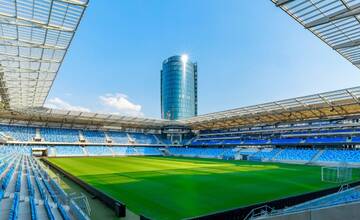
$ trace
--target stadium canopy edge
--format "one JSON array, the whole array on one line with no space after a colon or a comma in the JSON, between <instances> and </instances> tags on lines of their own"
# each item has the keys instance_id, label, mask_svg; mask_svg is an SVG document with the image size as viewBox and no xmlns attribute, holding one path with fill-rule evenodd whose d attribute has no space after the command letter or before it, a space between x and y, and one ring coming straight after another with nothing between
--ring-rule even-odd
<instances>
[{"instance_id":1,"label":"stadium canopy edge","mask_svg":"<svg viewBox=\"0 0 360 220\"><path fill-rule=\"evenodd\" d=\"M271 0L275 5L279 7L297 21L306 29L307 29L358 68L360 68L360 16L360 1L358 0L349 1L345 0Z\"/></svg>"}]
</instances>

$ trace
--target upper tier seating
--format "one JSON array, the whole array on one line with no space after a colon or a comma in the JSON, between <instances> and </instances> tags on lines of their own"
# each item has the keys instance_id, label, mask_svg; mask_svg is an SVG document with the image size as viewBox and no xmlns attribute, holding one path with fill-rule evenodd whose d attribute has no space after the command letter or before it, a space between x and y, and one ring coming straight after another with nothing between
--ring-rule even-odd
<instances>
[{"instance_id":1,"label":"upper tier seating","mask_svg":"<svg viewBox=\"0 0 360 220\"><path fill-rule=\"evenodd\" d=\"M330 150L330 149L324 151L317 160L319 162L337 162L356 163L360 163L360 150Z\"/></svg>"},{"instance_id":2,"label":"upper tier seating","mask_svg":"<svg viewBox=\"0 0 360 220\"><path fill-rule=\"evenodd\" d=\"M83 134L87 142L94 143L105 143L105 133L103 131L91 130L83 130Z\"/></svg>"},{"instance_id":3,"label":"upper tier seating","mask_svg":"<svg viewBox=\"0 0 360 220\"><path fill-rule=\"evenodd\" d=\"M40 129L41 137L45 140L43 141L52 142L78 142L79 140L79 131L74 129L70 129L50 128L42 128Z\"/></svg>"},{"instance_id":4,"label":"upper tier seating","mask_svg":"<svg viewBox=\"0 0 360 220\"><path fill-rule=\"evenodd\" d=\"M348 139L345 137L320 137L318 138L308 138L306 139L306 143L318 144L322 143L320 144L338 143L346 143Z\"/></svg>"},{"instance_id":5,"label":"upper tier seating","mask_svg":"<svg viewBox=\"0 0 360 220\"><path fill-rule=\"evenodd\" d=\"M4 125L0 125L0 132L2 132L6 135L11 137L18 141L32 141L36 134L36 130L34 127L16 126Z\"/></svg>"},{"instance_id":6,"label":"upper tier seating","mask_svg":"<svg viewBox=\"0 0 360 220\"><path fill-rule=\"evenodd\" d=\"M111 139L113 143L124 144L128 144L129 141L127 133L123 132L110 131L108 132L107 133Z\"/></svg>"},{"instance_id":7,"label":"upper tier seating","mask_svg":"<svg viewBox=\"0 0 360 220\"><path fill-rule=\"evenodd\" d=\"M138 144L158 144L158 142L156 138L153 134L137 133L129 133L130 137Z\"/></svg>"},{"instance_id":8,"label":"upper tier seating","mask_svg":"<svg viewBox=\"0 0 360 220\"><path fill-rule=\"evenodd\" d=\"M275 145L288 144L299 144L303 141L302 140L301 138L288 138L284 139L273 139L272 138L271 143Z\"/></svg>"},{"instance_id":9,"label":"upper tier seating","mask_svg":"<svg viewBox=\"0 0 360 220\"><path fill-rule=\"evenodd\" d=\"M318 151L319 150L305 149L286 149L281 152L274 158L275 160L294 161L309 161L315 156Z\"/></svg>"},{"instance_id":10,"label":"upper tier seating","mask_svg":"<svg viewBox=\"0 0 360 220\"><path fill-rule=\"evenodd\" d=\"M226 139L222 141L222 144L227 145L236 145L241 143L241 140L239 139Z\"/></svg>"}]
</instances>

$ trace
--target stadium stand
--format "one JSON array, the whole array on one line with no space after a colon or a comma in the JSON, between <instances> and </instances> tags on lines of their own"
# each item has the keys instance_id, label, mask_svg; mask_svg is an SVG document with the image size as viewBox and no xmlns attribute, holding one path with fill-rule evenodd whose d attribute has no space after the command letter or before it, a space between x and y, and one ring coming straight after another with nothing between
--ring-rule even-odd
<instances>
[{"instance_id":1,"label":"stadium stand","mask_svg":"<svg viewBox=\"0 0 360 220\"><path fill-rule=\"evenodd\" d=\"M139 133L129 133L130 138L136 143L139 144L150 144L154 145L159 144L156 138L153 134Z\"/></svg>"},{"instance_id":2,"label":"stadium stand","mask_svg":"<svg viewBox=\"0 0 360 220\"><path fill-rule=\"evenodd\" d=\"M99 146L89 146L85 148L87 149L86 150L89 156L113 156L113 152L111 151L109 147Z\"/></svg>"},{"instance_id":3,"label":"stadium stand","mask_svg":"<svg viewBox=\"0 0 360 220\"><path fill-rule=\"evenodd\" d=\"M55 147L51 149L54 149L55 151L55 153L53 152L50 154L48 155L54 155L54 153L57 156L85 156L84 150L79 146L55 146Z\"/></svg>"},{"instance_id":4,"label":"stadium stand","mask_svg":"<svg viewBox=\"0 0 360 220\"><path fill-rule=\"evenodd\" d=\"M277 156L275 156L274 160L279 161L297 161L308 162L315 156L318 151L319 150L305 149L284 149L284 150L280 152Z\"/></svg>"},{"instance_id":5,"label":"stadium stand","mask_svg":"<svg viewBox=\"0 0 360 220\"><path fill-rule=\"evenodd\" d=\"M307 202L291 207L284 209L283 212L297 212L311 209L328 207L329 206L333 206L346 203L350 203L358 201L360 201L360 188L356 187L333 194L317 199Z\"/></svg>"},{"instance_id":6,"label":"stadium stand","mask_svg":"<svg viewBox=\"0 0 360 220\"><path fill-rule=\"evenodd\" d=\"M113 147L111 148L115 155L120 156L124 156L137 155L137 154L136 150L132 147Z\"/></svg>"},{"instance_id":7,"label":"stadium stand","mask_svg":"<svg viewBox=\"0 0 360 220\"><path fill-rule=\"evenodd\" d=\"M107 133L110 137L113 143L123 144L127 144L129 143L129 139L127 133L123 132L109 131Z\"/></svg>"},{"instance_id":8,"label":"stadium stand","mask_svg":"<svg viewBox=\"0 0 360 220\"><path fill-rule=\"evenodd\" d=\"M224 148L193 148L175 147L171 147L168 149L171 154L177 156L199 157L216 158L222 157L226 151Z\"/></svg>"},{"instance_id":9,"label":"stadium stand","mask_svg":"<svg viewBox=\"0 0 360 220\"><path fill-rule=\"evenodd\" d=\"M45 142L66 142L70 143L79 142L79 131L74 129L69 129L51 128L41 128L40 130L41 136Z\"/></svg>"},{"instance_id":10,"label":"stadium stand","mask_svg":"<svg viewBox=\"0 0 360 220\"><path fill-rule=\"evenodd\" d=\"M262 160L267 161L272 159L282 150L275 148L264 148L266 149L262 149L255 153L256 154L251 155L250 159L257 160Z\"/></svg>"},{"instance_id":11,"label":"stadium stand","mask_svg":"<svg viewBox=\"0 0 360 220\"><path fill-rule=\"evenodd\" d=\"M360 150L349 150L351 149L344 150L346 149L340 150L332 149L328 149L324 151L317 160L319 162L328 162L332 163L336 162L345 163L360 163Z\"/></svg>"},{"instance_id":12,"label":"stadium stand","mask_svg":"<svg viewBox=\"0 0 360 220\"><path fill-rule=\"evenodd\" d=\"M239 150L239 154L244 155L252 155L256 153L257 151L258 153L258 149L256 148L240 148Z\"/></svg>"},{"instance_id":13,"label":"stadium stand","mask_svg":"<svg viewBox=\"0 0 360 220\"><path fill-rule=\"evenodd\" d=\"M87 142L94 143L105 143L105 133L103 131L93 130L83 130L82 132Z\"/></svg>"},{"instance_id":14,"label":"stadium stand","mask_svg":"<svg viewBox=\"0 0 360 220\"><path fill-rule=\"evenodd\" d=\"M154 156L158 156L163 155L159 149L158 148L150 147L139 147L135 148L135 149L138 155Z\"/></svg>"},{"instance_id":15,"label":"stadium stand","mask_svg":"<svg viewBox=\"0 0 360 220\"><path fill-rule=\"evenodd\" d=\"M2 132L6 136L11 138L15 140L22 141L32 141L35 136L36 132L36 129L33 127L20 126L6 125L0 125L0 132Z\"/></svg>"}]
</instances>

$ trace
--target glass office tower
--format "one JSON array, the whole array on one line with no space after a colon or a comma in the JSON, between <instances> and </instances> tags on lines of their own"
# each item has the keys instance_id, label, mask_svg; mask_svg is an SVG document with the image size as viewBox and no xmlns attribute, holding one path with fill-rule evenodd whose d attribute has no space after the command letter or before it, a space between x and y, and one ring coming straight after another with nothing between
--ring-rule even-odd
<instances>
[{"instance_id":1,"label":"glass office tower","mask_svg":"<svg viewBox=\"0 0 360 220\"><path fill-rule=\"evenodd\" d=\"M165 60L162 65L161 76L161 110L162 118L165 119L175 120L179 119L192 117L197 115L197 64L193 63L189 60L187 55L180 56L173 56Z\"/></svg>"}]
</instances>

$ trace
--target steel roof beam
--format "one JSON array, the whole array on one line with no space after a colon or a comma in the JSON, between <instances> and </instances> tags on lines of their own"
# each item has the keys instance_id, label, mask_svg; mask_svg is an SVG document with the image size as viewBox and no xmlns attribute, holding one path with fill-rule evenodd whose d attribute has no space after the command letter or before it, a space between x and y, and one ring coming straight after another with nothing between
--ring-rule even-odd
<instances>
[{"instance_id":1,"label":"steel roof beam","mask_svg":"<svg viewBox=\"0 0 360 220\"><path fill-rule=\"evenodd\" d=\"M341 10L337 12L335 12L329 15L318 19L308 23L304 25L306 29L312 28L316 26L322 25L327 23L336 21L340 19L349 18L347 17L355 16L360 14L360 4L356 4L356 5L348 9L346 8Z\"/></svg>"},{"instance_id":2,"label":"steel roof beam","mask_svg":"<svg viewBox=\"0 0 360 220\"><path fill-rule=\"evenodd\" d=\"M0 46L10 47L14 47L31 48L47 49L58 50L66 50L66 48L62 47L51 46L39 44L23 43L20 42L22 41L16 40L19 42L15 42L7 41L0 42ZM1 37L0 36L0 41L1 41Z\"/></svg>"},{"instance_id":3,"label":"steel roof beam","mask_svg":"<svg viewBox=\"0 0 360 220\"><path fill-rule=\"evenodd\" d=\"M360 46L360 39L356 40L350 41L347 42L335 45L334 48L335 50L349 48L349 47L353 47Z\"/></svg>"},{"instance_id":4,"label":"steel roof beam","mask_svg":"<svg viewBox=\"0 0 360 220\"><path fill-rule=\"evenodd\" d=\"M26 44L30 46L37 47L44 47L44 49L51 49L64 50L68 49L66 47L62 47L54 45L51 45L43 43L39 43L31 41L23 40L25 39L14 38L6 36L0 36L0 40L5 41L13 41L17 43L21 43Z\"/></svg>"},{"instance_id":5,"label":"steel roof beam","mask_svg":"<svg viewBox=\"0 0 360 220\"><path fill-rule=\"evenodd\" d=\"M74 29L63 27L65 26L60 26L43 23L42 23L38 21L26 18L19 17L17 16L13 16L5 13L1 13L0 11L0 24L12 25L20 27L34 27L42 29L46 29L59 31L66 32L71 32L71 33L75 31Z\"/></svg>"},{"instance_id":6,"label":"steel roof beam","mask_svg":"<svg viewBox=\"0 0 360 220\"><path fill-rule=\"evenodd\" d=\"M85 1L85 2L77 0L54 0L57 2L61 2L73 5L86 7L88 4L88 0Z\"/></svg>"},{"instance_id":7,"label":"steel roof beam","mask_svg":"<svg viewBox=\"0 0 360 220\"><path fill-rule=\"evenodd\" d=\"M283 6L284 5L293 1L295 0L279 0L276 2L276 6L279 7Z\"/></svg>"},{"instance_id":8,"label":"steel roof beam","mask_svg":"<svg viewBox=\"0 0 360 220\"><path fill-rule=\"evenodd\" d=\"M61 61L57 60L50 59L36 58L28 56L19 55L17 54L12 54L0 52L0 57L3 56L9 59L7 60L10 61L20 61L37 62L44 62L57 63L61 63ZM19 60L15 59L17 58L21 59ZM2 58L1 60L3 60Z\"/></svg>"}]
</instances>

